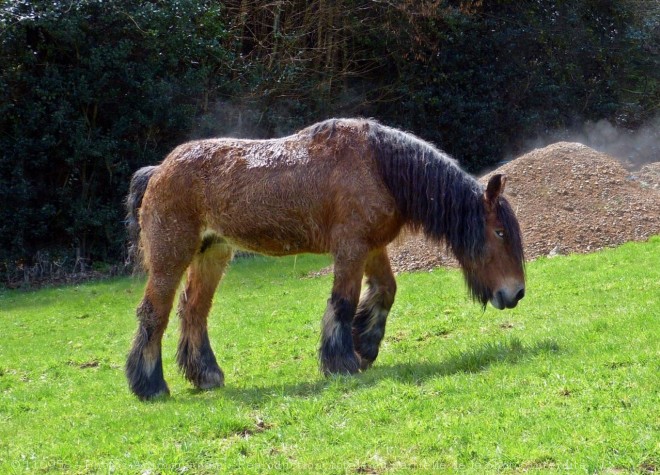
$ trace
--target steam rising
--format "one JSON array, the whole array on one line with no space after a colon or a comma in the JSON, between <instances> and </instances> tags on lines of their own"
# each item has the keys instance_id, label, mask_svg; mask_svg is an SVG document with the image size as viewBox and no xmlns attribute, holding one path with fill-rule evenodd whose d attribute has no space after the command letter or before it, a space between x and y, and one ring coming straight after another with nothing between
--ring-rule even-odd
<instances>
[{"instance_id":1,"label":"steam rising","mask_svg":"<svg viewBox=\"0 0 660 475\"><path fill-rule=\"evenodd\" d=\"M577 142L618 159L630 167L636 168L648 163L660 161L660 116L658 116L637 130L633 131L615 127L607 120L603 119L596 122L586 122L581 131L563 131L551 133L544 137L530 143L531 148L540 148L552 143L560 141Z\"/></svg>"}]
</instances>

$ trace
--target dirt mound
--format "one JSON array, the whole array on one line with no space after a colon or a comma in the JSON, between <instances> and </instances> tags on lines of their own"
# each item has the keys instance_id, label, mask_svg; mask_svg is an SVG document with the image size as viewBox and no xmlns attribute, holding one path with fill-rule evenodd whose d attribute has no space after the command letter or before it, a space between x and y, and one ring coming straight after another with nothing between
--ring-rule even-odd
<instances>
[{"instance_id":1,"label":"dirt mound","mask_svg":"<svg viewBox=\"0 0 660 475\"><path fill-rule=\"evenodd\" d=\"M655 162L642 166L640 170L632 174L632 178L639 180L640 186L644 187L648 187L652 188L656 190L660 190L660 162Z\"/></svg>"},{"instance_id":2,"label":"dirt mound","mask_svg":"<svg viewBox=\"0 0 660 475\"><path fill-rule=\"evenodd\" d=\"M660 162L649 164L633 174L611 157L578 143L559 142L524 155L504 165L480 179L484 184L493 173L505 173L507 177L506 193L518 217L523 233L526 256L529 260L547 255L589 252L630 241L645 240L652 235L660 233ZM391 245L389 250L395 272L424 269L455 264L454 260L436 245L428 242L421 236L407 235Z\"/></svg>"}]
</instances>

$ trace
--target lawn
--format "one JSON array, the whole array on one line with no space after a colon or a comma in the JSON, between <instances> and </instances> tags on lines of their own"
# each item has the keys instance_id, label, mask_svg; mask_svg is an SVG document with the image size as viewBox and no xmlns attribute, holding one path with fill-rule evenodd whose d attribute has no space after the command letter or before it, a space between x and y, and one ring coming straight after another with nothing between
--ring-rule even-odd
<instances>
[{"instance_id":1,"label":"lawn","mask_svg":"<svg viewBox=\"0 0 660 475\"><path fill-rule=\"evenodd\" d=\"M235 261L219 290L210 319L210 338L226 377L226 387L212 391L195 391L178 372L174 358L179 326L174 315L164 339L164 369L172 394L170 398L144 404L129 393L122 368L136 325L134 314L144 283L142 278L127 278L30 292L0 291L0 473L135 473L140 474L293 473L356 474L422 473L657 473L660 469L660 236L645 243L633 243L593 254L542 259L528 264L527 296L515 309L501 312L469 302L459 271L441 269L398 276L399 289L379 358L371 370L353 377L323 378L318 371L316 354L321 318L329 294L331 276L309 278L307 273L328 264L327 258L315 256L275 259L260 257Z\"/></svg>"}]
</instances>

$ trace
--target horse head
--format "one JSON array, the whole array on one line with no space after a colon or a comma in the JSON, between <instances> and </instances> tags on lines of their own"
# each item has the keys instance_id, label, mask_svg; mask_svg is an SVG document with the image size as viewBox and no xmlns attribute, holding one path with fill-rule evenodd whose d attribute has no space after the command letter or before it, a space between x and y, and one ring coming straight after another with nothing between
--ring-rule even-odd
<instances>
[{"instance_id":1,"label":"horse head","mask_svg":"<svg viewBox=\"0 0 660 475\"><path fill-rule=\"evenodd\" d=\"M472 296L485 306L489 301L496 309L514 308L525 295L525 282L524 257L520 227L511 206L503 195L506 182L506 175L496 174L490 178L482 198L484 210L484 224L485 228L483 248L478 258L462 263L465 277Z\"/></svg>"}]
</instances>

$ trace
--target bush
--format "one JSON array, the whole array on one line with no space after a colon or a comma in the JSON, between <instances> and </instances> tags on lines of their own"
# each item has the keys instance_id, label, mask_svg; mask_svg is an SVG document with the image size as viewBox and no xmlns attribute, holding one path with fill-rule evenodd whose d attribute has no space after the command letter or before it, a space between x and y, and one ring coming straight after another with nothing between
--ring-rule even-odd
<instances>
[{"instance_id":1,"label":"bush","mask_svg":"<svg viewBox=\"0 0 660 475\"><path fill-rule=\"evenodd\" d=\"M22 0L4 3L0 9L0 24L4 30L1 38L0 113L0 203L0 274L18 265L29 265L38 251L56 250L74 256L78 253L88 260L120 261L123 253L123 200L131 172L144 164L158 162L171 147L187 138L195 120L232 79L226 66L233 60L222 42L226 35L221 10L216 2L187 0L168 2L97 1L63 2Z\"/></svg>"}]
</instances>

